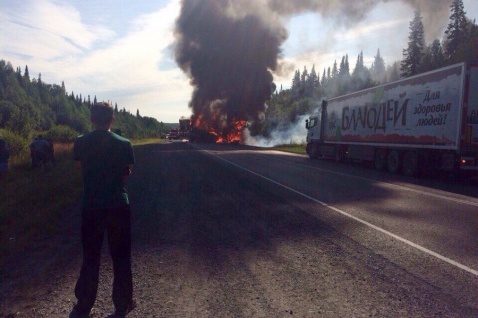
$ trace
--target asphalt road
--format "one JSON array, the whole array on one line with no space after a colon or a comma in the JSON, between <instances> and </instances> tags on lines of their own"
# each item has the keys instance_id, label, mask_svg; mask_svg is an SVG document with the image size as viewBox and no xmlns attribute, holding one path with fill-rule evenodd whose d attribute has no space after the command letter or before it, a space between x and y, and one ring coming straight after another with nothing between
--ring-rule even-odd
<instances>
[{"instance_id":1,"label":"asphalt road","mask_svg":"<svg viewBox=\"0 0 478 318\"><path fill-rule=\"evenodd\" d=\"M478 187L472 184L452 183L440 178L412 179L372 170L356 164L343 164L322 160L311 160L304 156L256 149L239 145L172 143L136 146L137 163L128 182L133 214L133 267L135 294L138 306L128 317L478 317ZM63 220L65 229L42 250L34 251L12 270L12 274L2 278L0 289L0 315L7 317L66 317L74 302L73 290L81 259L79 252L78 208ZM111 265L105 248L98 299L91 317L106 317L113 309L111 298Z\"/></svg>"}]
</instances>

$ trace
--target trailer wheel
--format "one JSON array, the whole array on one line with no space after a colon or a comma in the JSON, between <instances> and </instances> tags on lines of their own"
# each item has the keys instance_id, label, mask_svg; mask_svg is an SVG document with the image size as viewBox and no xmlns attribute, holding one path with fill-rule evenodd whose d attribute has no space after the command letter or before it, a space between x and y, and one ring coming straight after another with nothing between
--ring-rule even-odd
<instances>
[{"instance_id":1,"label":"trailer wheel","mask_svg":"<svg viewBox=\"0 0 478 318\"><path fill-rule=\"evenodd\" d=\"M395 174L399 172L401 165L401 160L399 151L395 150L393 150L389 153L388 158L388 171Z\"/></svg>"},{"instance_id":2,"label":"trailer wheel","mask_svg":"<svg viewBox=\"0 0 478 318\"><path fill-rule=\"evenodd\" d=\"M312 159L317 159L319 157L319 153L318 146L316 143L313 143L308 147L307 152L311 160Z\"/></svg>"},{"instance_id":3,"label":"trailer wheel","mask_svg":"<svg viewBox=\"0 0 478 318\"><path fill-rule=\"evenodd\" d=\"M416 152L414 151L410 151L405 154L403 161L403 171L404 175L408 176L413 177L417 176L418 172L418 156Z\"/></svg>"},{"instance_id":4,"label":"trailer wheel","mask_svg":"<svg viewBox=\"0 0 478 318\"><path fill-rule=\"evenodd\" d=\"M336 146L334 152L334 158L336 162L340 162L344 161L344 152L342 147L340 146Z\"/></svg>"},{"instance_id":5,"label":"trailer wheel","mask_svg":"<svg viewBox=\"0 0 478 318\"><path fill-rule=\"evenodd\" d=\"M374 158L374 165L375 169L380 171L385 169L386 165L386 153L384 149L380 149L376 150Z\"/></svg>"}]
</instances>

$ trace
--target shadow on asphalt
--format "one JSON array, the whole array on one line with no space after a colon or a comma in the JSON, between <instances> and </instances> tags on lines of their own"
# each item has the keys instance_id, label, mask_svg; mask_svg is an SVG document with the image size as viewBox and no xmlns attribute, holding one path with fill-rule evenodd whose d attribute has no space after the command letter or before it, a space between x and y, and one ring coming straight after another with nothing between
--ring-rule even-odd
<instances>
[{"instance_id":1,"label":"shadow on asphalt","mask_svg":"<svg viewBox=\"0 0 478 318\"><path fill-rule=\"evenodd\" d=\"M251 178L250 174L222 161L200 153L187 144L181 143L169 143L136 147L137 164L128 182L128 186L134 217L133 236L137 246L147 254L148 249L156 250L162 246L173 246L189 250L198 258L213 257L216 249L233 249L239 251L247 249L274 249L277 241L315 237L328 233L334 235L335 231L317 218L306 212L300 207L312 203L305 198L259 178ZM361 195L360 200L376 200L377 193L367 196ZM386 199L388 195L386 189L382 189L379 197ZM358 200L353 195L342 200ZM315 176L309 174L310 179Z\"/></svg>"}]
</instances>

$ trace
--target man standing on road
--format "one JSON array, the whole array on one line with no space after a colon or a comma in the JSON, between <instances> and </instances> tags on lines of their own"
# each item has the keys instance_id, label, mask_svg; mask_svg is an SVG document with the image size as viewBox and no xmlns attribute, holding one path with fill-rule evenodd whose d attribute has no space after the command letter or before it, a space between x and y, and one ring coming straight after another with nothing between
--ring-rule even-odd
<instances>
[{"instance_id":1,"label":"man standing on road","mask_svg":"<svg viewBox=\"0 0 478 318\"><path fill-rule=\"evenodd\" d=\"M76 138L74 145L74 158L82 169L84 193L83 198L81 234L83 250L83 260L80 275L75 288L75 295L78 300L69 317L88 317L96 298L99 278L100 258L104 233L106 230L110 254L113 262L114 279L112 294L116 317L123 317L134 308L131 263L131 212L127 193L124 187L124 181L130 173L132 165L135 161L132 146L130 141L110 131L110 127L114 120L113 109L109 103L99 102L91 107L90 119L94 127L93 131Z\"/></svg>"}]
</instances>

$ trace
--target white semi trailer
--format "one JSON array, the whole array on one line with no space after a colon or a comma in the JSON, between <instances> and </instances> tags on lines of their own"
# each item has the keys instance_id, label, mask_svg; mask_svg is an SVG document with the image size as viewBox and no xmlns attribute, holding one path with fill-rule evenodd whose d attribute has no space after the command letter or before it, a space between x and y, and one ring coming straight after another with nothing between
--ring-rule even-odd
<instances>
[{"instance_id":1,"label":"white semi trailer","mask_svg":"<svg viewBox=\"0 0 478 318\"><path fill-rule=\"evenodd\" d=\"M341 161L349 159L372 163L377 170L387 169L394 174L403 171L405 175L414 176L426 170L438 170L469 173L478 172L478 63L460 63L432 71L357 92L323 101L321 108L306 121L307 135L307 153L312 158L325 157Z\"/></svg>"}]
</instances>

